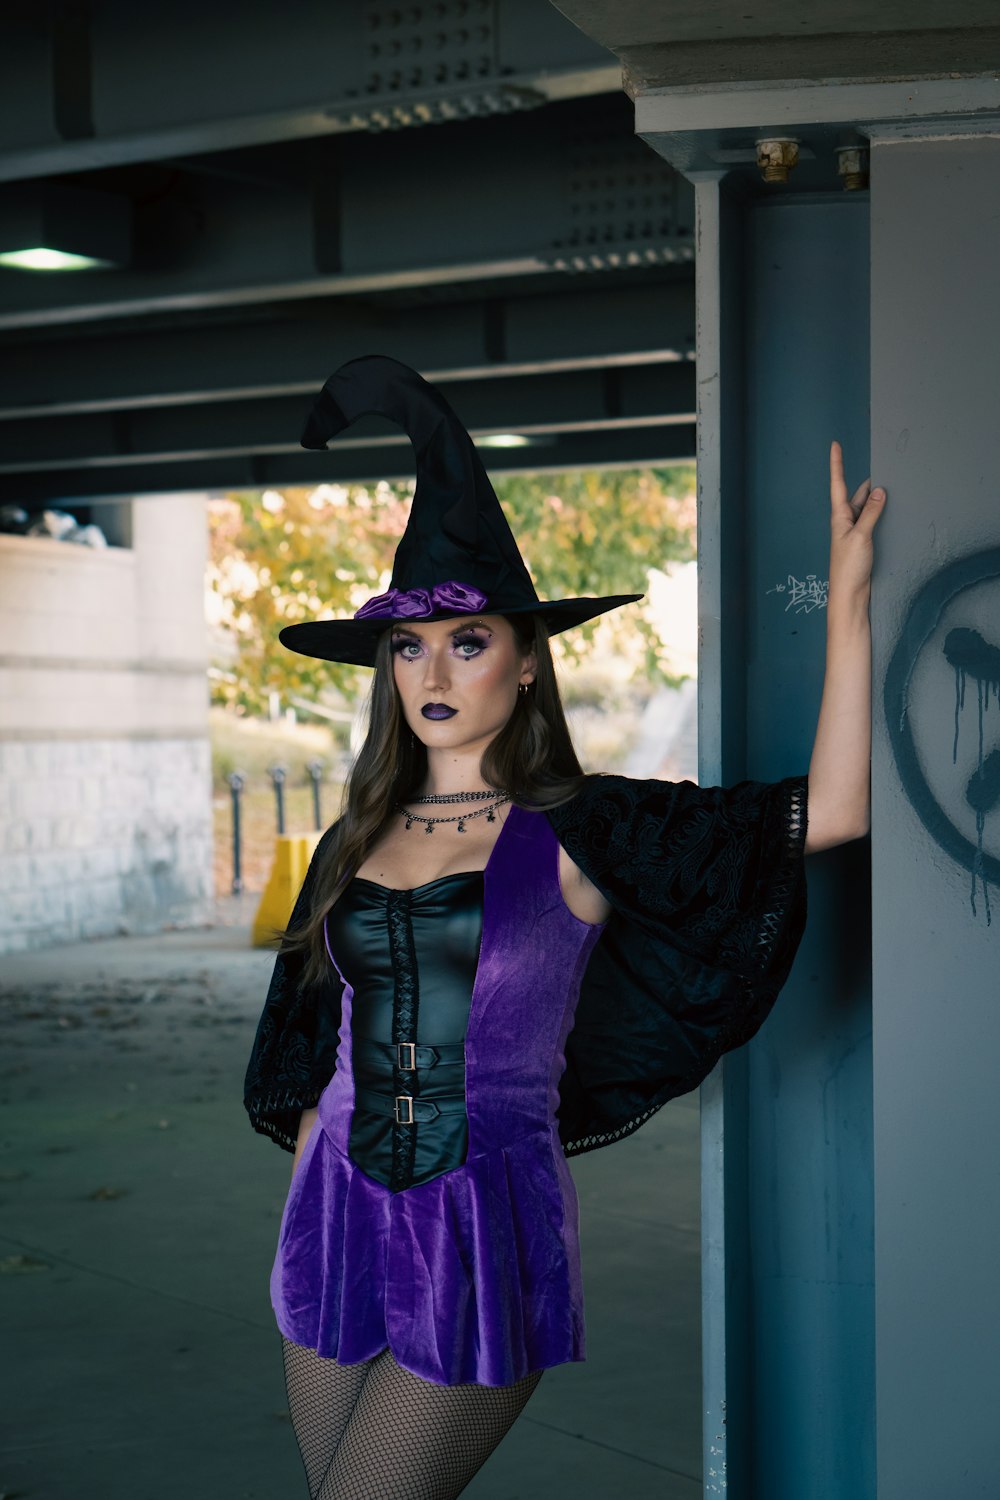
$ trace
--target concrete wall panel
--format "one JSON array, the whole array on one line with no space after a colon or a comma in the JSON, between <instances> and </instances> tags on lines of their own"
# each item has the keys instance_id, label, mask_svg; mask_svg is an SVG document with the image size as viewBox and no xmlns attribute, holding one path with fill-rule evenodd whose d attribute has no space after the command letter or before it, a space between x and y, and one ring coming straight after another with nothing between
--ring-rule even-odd
<instances>
[{"instance_id":1,"label":"concrete wall panel","mask_svg":"<svg viewBox=\"0 0 1000 1500\"><path fill-rule=\"evenodd\" d=\"M995 859L1000 850L996 768L1000 755L1000 713L982 706L1000 674L1000 584L989 557L1000 544L1000 283L1000 139L966 138L874 145L872 153L872 465L890 495L873 596L877 692L873 770L873 916L877 1413L880 1500L937 1500L941 1496L991 1497L997 1494L1000 1448L994 1405L1000 1382L1000 1295L996 1271L1000 1218L1000 1174L994 1144L1000 1129L1000 1093L997 1088L1000 899L994 886L991 924L980 881L976 913L972 912L972 869L950 855L928 827L942 818L974 846L977 799L982 807L984 853ZM899 697L881 691L893 657L900 649L911 667L906 709L921 785L900 765L886 710L900 723ZM981 645L966 637L965 707L956 713L956 669L949 634L975 631ZM921 621L919 606L943 582L939 604ZM964 564L968 587L952 589L955 565ZM982 725L984 776L978 772Z\"/></svg>"}]
</instances>

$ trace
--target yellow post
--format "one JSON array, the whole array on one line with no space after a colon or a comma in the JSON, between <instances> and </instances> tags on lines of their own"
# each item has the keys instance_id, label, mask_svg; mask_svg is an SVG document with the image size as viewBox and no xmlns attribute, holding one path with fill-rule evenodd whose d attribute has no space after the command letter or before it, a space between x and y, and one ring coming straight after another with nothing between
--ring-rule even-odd
<instances>
[{"instance_id":1,"label":"yellow post","mask_svg":"<svg viewBox=\"0 0 1000 1500\"><path fill-rule=\"evenodd\" d=\"M264 946L277 946L276 930L283 930L287 925L305 877L312 855L321 836L321 829L311 833L296 835L279 835L276 839L275 855L268 881L253 921L251 945L255 947Z\"/></svg>"}]
</instances>

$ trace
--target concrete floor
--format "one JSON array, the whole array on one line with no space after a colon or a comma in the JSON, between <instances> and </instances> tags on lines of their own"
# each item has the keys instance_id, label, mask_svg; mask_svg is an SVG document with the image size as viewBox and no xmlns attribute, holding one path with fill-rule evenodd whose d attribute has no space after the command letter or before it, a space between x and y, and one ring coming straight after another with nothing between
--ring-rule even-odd
<instances>
[{"instance_id":1,"label":"concrete floor","mask_svg":"<svg viewBox=\"0 0 1000 1500\"><path fill-rule=\"evenodd\" d=\"M215 926L73 945L3 958L0 991L0 1299L5 1373L0 1500L304 1500L306 1485L289 1418L267 1284L293 1158L251 1128L241 1102L243 1075L274 955L248 946L254 897L220 905ZM699 1500L701 1491L698 1094L667 1105L632 1138L569 1160L581 1202L588 1358L547 1370L519 1419L464 1493L472 1500L552 1500L571 1491L578 1500Z\"/></svg>"}]
</instances>

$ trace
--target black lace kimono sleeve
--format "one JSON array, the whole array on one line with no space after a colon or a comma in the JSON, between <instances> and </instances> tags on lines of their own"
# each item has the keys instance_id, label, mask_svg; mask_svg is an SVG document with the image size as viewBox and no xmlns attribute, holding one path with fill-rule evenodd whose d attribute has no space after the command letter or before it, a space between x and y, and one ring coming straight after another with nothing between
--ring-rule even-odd
<instances>
[{"instance_id":1,"label":"black lace kimono sleeve","mask_svg":"<svg viewBox=\"0 0 1000 1500\"><path fill-rule=\"evenodd\" d=\"M294 1152L302 1109L315 1105L335 1069L343 985L333 970L320 986L305 987L300 981L306 958L301 952L286 954L277 953L263 1010L259 1020L244 1081L244 1104L254 1129L267 1135L286 1150ZM317 862L334 833L336 823L324 832L316 847L287 926L296 928L308 915L314 892Z\"/></svg>"},{"instance_id":2,"label":"black lace kimono sleeve","mask_svg":"<svg viewBox=\"0 0 1000 1500\"><path fill-rule=\"evenodd\" d=\"M745 781L728 788L595 775L576 798L547 814L567 853L610 901L613 912L588 964L566 1050L567 1066L560 1085L560 1133L566 1155L591 1150L632 1133L667 1100L698 1087L724 1052L747 1042L762 1025L790 971L806 922L806 886L803 856L807 824L807 777L801 774L773 783Z\"/></svg>"}]
</instances>

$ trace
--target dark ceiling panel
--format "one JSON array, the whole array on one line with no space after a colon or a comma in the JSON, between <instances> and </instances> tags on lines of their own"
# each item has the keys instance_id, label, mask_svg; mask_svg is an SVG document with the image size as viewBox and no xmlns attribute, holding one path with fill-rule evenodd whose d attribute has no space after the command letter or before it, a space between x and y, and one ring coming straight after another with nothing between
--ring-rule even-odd
<instances>
[{"instance_id":1,"label":"dark ceiling panel","mask_svg":"<svg viewBox=\"0 0 1000 1500\"><path fill-rule=\"evenodd\" d=\"M117 197L130 211L134 249L121 268L46 275L0 267L0 494L34 507L65 497L165 490L379 474L390 461L408 469L408 443L397 434L359 426L329 455L303 454L297 440L308 401L336 366L363 353L391 353L445 387L473 432L516 431L532 446L493 454L502 469L689 456L694 408L693 189L638 137L617 61L544 0L359 0L349 5L297 0L293 10L256 0L95 0L50 7L14 0L0 14L6 85L0 97L0 230L12 228L16 197L73 188Z\"/></svg>"}]
</instances>

